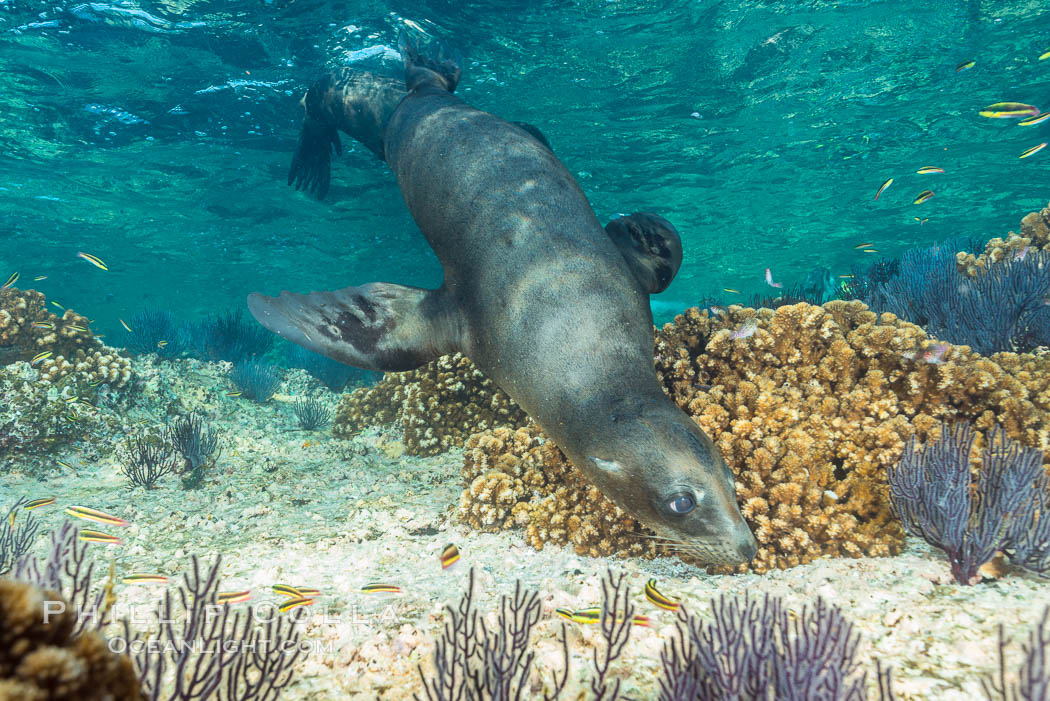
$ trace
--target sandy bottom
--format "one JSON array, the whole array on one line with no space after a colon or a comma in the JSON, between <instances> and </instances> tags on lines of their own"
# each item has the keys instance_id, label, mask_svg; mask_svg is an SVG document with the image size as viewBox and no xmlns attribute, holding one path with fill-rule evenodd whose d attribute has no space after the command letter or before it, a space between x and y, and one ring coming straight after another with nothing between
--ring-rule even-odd
<instances>
[{"instance_id":1,"label":"sandy bottom","mask_svg":"<svg viewBox=\"0 0 1050 701\"><path fill-rule=\"evenodd\" d=\"M534 632L536 691L561 665L558 607L577 609L601 603L600 576L609 568L626 573L637 611L652 618L651 628L635 627L623 657L614 668L628 697L653 699L660 672L660 648L674 630L674 615L648 604L641 591L648 577L656 577L663 592L680 598L690 609L710 618L710 598L723 594L779 595L795 610L818 595L841 607L862 637L858 655L867 668L871 699L876 697L874 658L892 667L898 699L982 699L980 679L997 668L997 625L1006 625L1014 667L1019 660L1019 643L1050 599L1048 582L1018 572L970 588L954 584L944 555L915 540L901 556L879 559L824 559L798 568L759 575L712 576L673 559L635 560L583 558L564 548L532 549L515 533L493 535L468 532L451 518L461 487L459 452L426 459L399 455L401 445L396 428L371 431L351 441L336 440L327 432L295 431L289 397L307 393L335 400L300 373L290 373L281 394L262 406L224 395L229 388L222 364L153 365L137 365L148 384L126 418L160 420L177 410L204 409L222 434L223 452L201 490L186 491L170 476L156 489L128 488L115 460L96 440L56 455L76 468L75 475L38 460L17 461L0 485L0 506L19 496L56 496L58 505L35 511L50 529L61 523L63 505L78 504L117 514L133 524L120 530L123 546L91 545L105 570L112 558L118 576L132 572L158 572L176 580L196 553L206 562L222 554L223 591L252 589L251 605L271 607L285 600L269 589L275 582L320 588L315 605L297 610L308 651L297 663L297 676L282 699L326 699L344 696L403 700L423 691L417 666L428 668L446 604L457 602L475 568L479 609L492 613L517 579L541 593L543 615ZM603 644L596 626L568 623L572 665L567 699L580 698L590 676L592 647ZM118 605L144 620L163 589L153 586L117 584ZM443 571L437 553L450 541L460 548L462 560ZM359 588L374 581L398 585L401 594L363 594ZM41 536L36 551L43 553L47 537Z\"/></svg>"}]
</instances>

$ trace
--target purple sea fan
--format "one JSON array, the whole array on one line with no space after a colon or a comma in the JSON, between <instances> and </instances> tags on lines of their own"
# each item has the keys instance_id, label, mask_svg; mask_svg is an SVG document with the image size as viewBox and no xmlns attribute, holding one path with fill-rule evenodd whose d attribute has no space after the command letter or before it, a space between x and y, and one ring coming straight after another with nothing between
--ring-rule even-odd
<instances>
[{"instance_id":1,"label":"purple sea fan","mask_svg":"<svg viewBox=\"0 0 1050 701\"><path fill-rule=\"evenodd\" d=\"M1032 503L1047 487L1041 451L1022 446L1008 438L998 425L990 432L975 486L971 477L969 458L975 437L974 429L966 422L952 427L944 423L939 440L917 449L914 436L910 439L900 462L888 470L891 505L894 513L903 523L907 531L944 550L948 555L954 577L961 584L975 583L978 568L1001 550L1008 550L1016 543L1027 543L1024 538L1035 527L1038 510Z\"/></svg>"}]
</instances>

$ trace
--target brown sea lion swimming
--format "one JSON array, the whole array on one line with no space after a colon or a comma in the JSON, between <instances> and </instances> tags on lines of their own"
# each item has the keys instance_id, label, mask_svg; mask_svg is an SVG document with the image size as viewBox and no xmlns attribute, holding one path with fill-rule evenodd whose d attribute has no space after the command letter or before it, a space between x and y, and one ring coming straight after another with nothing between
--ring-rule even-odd
<instances>
[{"instance_id":1,"label":"brown sea lion swimming","mask_svg":"<svg viewBox=\"0 0 1050 701\"><path fill-rule=\"evenodd\" d=\"M413 42L401 38L406 72L404 84L371 74L345 70L323 77L305 95L306 118L288 181L321 196L328 188L331 149L339 152L338 129L348 133L386 161L395 174L408 209L444 267L444 283L435 291L380 282L305 295L286 292L275 298L253 293L247 303L256 320L286 339L349 365L381 371L404 371L456 350L467 355L524 409L601 491L646 526L706 564L735 564L751 560L757 545L738 509L731 472L712 441L660 388L653 362L653 328L648 296L667 287L681 263L681 241L673 226L654 214L634 214L601 226L580 187L534 126L514 124L468 105L453 95L460 73L459 61L444 54L427 59Z\"/></svg>"}]
</instances>

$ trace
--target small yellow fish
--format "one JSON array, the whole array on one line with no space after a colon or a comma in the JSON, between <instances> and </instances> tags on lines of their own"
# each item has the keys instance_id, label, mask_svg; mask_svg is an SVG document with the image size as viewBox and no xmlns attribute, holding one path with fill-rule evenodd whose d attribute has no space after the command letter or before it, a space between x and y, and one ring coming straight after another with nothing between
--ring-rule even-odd
<instances>
[{"instance_id":1,"label":"small yellow fish","mask_svg":"<svg viewBox=\"0 0 1050 701\"><path fill-rule=\"evenodd\" d=\"M869 247L873 245L872 243L863 243L856 246L855 245L855 250L857 250Z\"/></svg>"},{"instance_id":2,"label":"small yellow fish","mask_svg":"<svg viewBox=\"0 0 1050 701\"><path fill-rule=\"evenodd\" d=\"M878 249L870 248L868 249L863 250L863 252L868 253L878 253L879 251Z\"/></svg>"},{"instance_id":3,"label":"small yellow fish","mask_svg":"<svg viewBox=\"0 0 1050 701\"><path fill-rule=\"evenodd\" d=\"M880 195L894 182L894 178L889 178L879 187L875 196L874 200L877 201Z\"/></svg>"},{"instance_id":4,"label":"small yellow fish","mask_svg":"<svg viewBox=\"0 0 1050 701\"><path fill-rule=\"evenodd\" d=\"M576 610L572 612L572 620L579 623L595 623L600 621L602 612L601 607L591 607L584 609Z\"/></svg>"},{"instance_id":5,"label":"small yellow fish","mask_svg":"<svg viewBox=\"0 0 1050 701\"><path fill-rule=\"evenodd\" d=\"M32 358L31 365L36 365L44 360L48 359L53 355L52 351L43 351Z\"/></svg>"},{"instance_id":6,"label":"small yellow fish","mask_svg":"<svg viewBox=\"0 0 1050 701\"><path fill-rule=\"evenodd\" d=\"M917 174L928 174L945 173L944 169L939 167L933 166L924 166L917 170Z\"/></svg>"},{"instance_id":7,"label":"small yellow fish","mask_svg":"<svg viewBox=\"0 0 1050 701\"><path fill-rule=\"evenodd\" d=\"M79 531L79 540L82 542L95 542L99 543L121 545L122 541L118 537L95 530L84 529Z\"/></svg>"},{"instance_id":8,"label":"small yellow fish","mask_svg":"<svg viewBox=\"0 0 1050 701\"><path fill-rule=\"evenodd\" d=\"M50 322L34 322L31 324L31 328L52 329L54 328L54 324Z\"/></svg>"},{"instance_id":9,"label":"small yellow fish","mask_svg":"<svg viewBox=\"0 0 1050 701\"><path fill-rule=\"evenodd\" d=\"M50 304L51 304L57 308L64 311L65 307L54 301L51 301Z\"/></svg>"},{"instance_id":10,"label":"small yellow fish","mask_svg":"<svg viewBox=\"0 0 1050 701\"><path fill-rule=\"evenodd\" d=\"M441 563L442 569L446 569L451 566L460 559L460 554L457 547L453 544L448 544L442 550L439 556L439 559Z\"/></svg>"},{"instance_id":11,"label":"small yellow fish","mask_svg":"<svg viewBox=\"0 0 1050 701\"><path fill-rule=\"evenodd\" d=\"M57 464L73 473L75 476L75 472L74 468L67 463L61 460L56 460Z\"/></svg>"},{"instance_id":12,"label":"small yellow fish","mask_svg":"<svg viewBox=\"0 0 1050 701\"><path fill-rule=\"evenodd\" d=\"M1018 122L1018 126L1029 126L1036 125L1050 118L1050 112L1026 118Z\"/></svg>"},{"instance_id":13,"label":"small yellow fish","mask_svg":"<svg viewBox=\"0 0 1050 701\"><path fill-rule=\"evenodd\" d=\"M0 288L1 289L9 289L19 278L19 274L16 270Z\"/></svg>"},{"instance_id":14,"label":"small yellow fish","mask_svg":"<svg viewBox=\"0 0 1050 701\"><path fill-rule=\"evenodd\" d=\"M129 333L134 333L128 324L122 319L118 319L123 328Z\"/></svg>"},{"instance_id":15,"label":"small yellow fish","mask_svg":"<svg viewBox=\"0 0 1050 701\"><path fill-rule=\"evenodd\" d=\"M164 340L162 340L157 342L157 347L159 348L163 348L167 346L168 342Z\"/></svg>"},{"instance_id":16,"label":"small yellow fish","mask_svg":"<svg viewBox=\"0 0 1050 701\"><path fill-rule=\"evenodd\" d=\"M913 204L919 204L924 202L932 198L935 194L932 190L924 190L917 196L913 202Z\"/></svg>"},{"instance_id":17,"label":"small yellow fish","mask_svg":"<svg viewBox=\"0 0 1050 701\"><path fill-rule=\"evenodd\" d=\"M69 325L64 327L74 331L81 332L88 332L88 329L82 326L78 325Z\"/></svg>"},{"instance_id":18,"label":"small yellow fish","mask_svg":"<svg viewBox=\"0 0 1050 701\"><path fill-rule=\"evenodd\" d=\"M272 590L276 593L292 598L303 598L303 593L296 588L290 585L280 584L272 585Z\"/></svg>"},{"instance_id":19,"label":"small yellow fish","mask_svg":"<svg viewBox=\"0 0 1050 701\"><path fill-rule=\"evenodd\" d=\"M40 498L29 501L23 506L27 510L32 510L37 508L54 504L56 500L54 496L49 498Z\"/></svg>"},{"instance_id":20,"label":"small yellow fish","mask_svg":"<svg viewBox=\"0 0 1050 701\"><path fill-rule=\"evenodd\" d=\"M299 597L297 598L290 599L279 606L278 610L283 613L298 607L303 606L311 605L314 603L314 599L305 597Z\"/></svg>"},{"instance_id":21,"label":"small yellow fish","mask_svg":"<svg viewBox=\"0 0 1050 701\"><path fill-rule=\"evenodd\" d=\"M34 277L34 281L42 281L48 279L48 276L44 275L40 275L42 276L38 276Z\"/></svg>"},{"instance_id":22,"label":"small yellow fish","mask_svg":"<svg viewBox=\"0 0 1050 701\"><path fill-rule=\"evenodd\" d=\"M127 521L118 517L91 508L80 506L70 506L65 509L66 514L76 517L116 526L121 526L125 527L131 525Z\"/></svg>"},{"instance_id":23,"label":"small yellow fish","mask_svg":"<svg viewBox=\"0 0 1050 701\"><path fill-rule=\"evenodd\" d=\"M734 289L730 288L723 288L723 292L724 291L729 293L740 294L739 290Z\"/></svg>"},{"instance_id":24,"label":"small yellow fish","mask_svg":"<svg viewBox=\"0 0 1050 701\"><path fill-rule=\"evenodd\" d=\"M564 618L568 620L573 620L573 613L570 609L564 608L555 608L555 614Z\"/></svg>"},{"instance_id":25,"label":"small yellow fish","mask_svg":"<svg viewBox=\"0 0 1050 701\"><path fill-rule=\"evenodd\" d=\"M9 515L9 528L13 531L17 515L16 511L12 510Z\"/></svg>"},{"instance_id":26,"label":"small yellow fish","mask_svg":"<svg viewBox=\"0 0 1050 701\"><path fill-rule=\"evenodd\" d=\"M400 587L393 585L378 583L372 583L362 587L361 591L366 594L379 593L401 593Z\"/></svg>"},{"instance_id":27,"label":"small yellow fish","mask_svg":"<svg viewBox=\"0 0 1050 701\"><path fill-rule=\"evenodd\" d=\"M1039 108L1025 103L1009 102L1002 102L990 105L979 112L979 115L988 118L1019 118L1029 116L1034 116L1040 114Z\"/></svg>"},{"instance_id":28,"label":"small yellow fish","mask_svg":"<svg viewBox=\"0 0 1050 701\"><path fill-rule=\"evenodd\" d=\"M78 252L76 256L94 265L104 271L108 271L108 268L102 260L95 256L84 252Z\"/></svg>"},{"instance_id":29,"label":"small yellow fish","mask_svg":"<svg viewBox=\"0 0 1050 701\"><path fill-rule=\"evenodd\" d=\"M1027 158L1037 153L1042 150L1047 146L1047 142L1043 142L1034 147L1027 149L1018 157L1022 159Z\"/></svg>"},{"instance_id":30,"label":"small yellow fish","mask_svg":"<svg viewBox=\"0 0 1050 701\"><path fill-rule=\"evenodd\" d=\"M1038 60L1042 61L1043 60L1050 59L1050 50L1048 50L1042 54L1038 57Z\"/></svg>"},{"instance_id":31,"label":"small yellow fish","mask_svg":"<svg viewBox=\"0 0 1050 701\"><path fill-rule=\"evenodd\" d=\"M960 73L973 68L975 64L975 60L969 60L962 62L956 66L956 72Z\"/></svg>"},{"instance_id":32,"label":"small yellow fish","mask_svg":"<svg viewBox=\"0 0 1050 701\"><path fill-rule=\"evenodd\" d=\"M671 611L676 611L680 606L679 602L664 595L656 589L656 579L649 579L644 589L645 595L648 600L655 605L660 608Z\"/></svg>"},{"instance_id":33,"label":"small yellow fish","mask_svg":"<svg viewBox=\"0 0 1050 701\"><path fill-rule=\"evenodd\" d=\"M295 588L305 597L315 597L321 594L320 590L316 588L299 586Z\"/></svg>"},{"instance_id":34,"label":"small yellow fish","mask_svg":"<svg viewBox=\"0 0 1050 701\"><path fill-rule=\"evenodd\" d=\"M74 403L78 401L80 397L74 396L63 399L67 403Z\"/></svg>"},{"instance_id":35,"label":"small yellow fish","mask_svg":"<svg viewBox=\"0 0 1050 701\"><path fill-rule=\"evenodd\" d=\"M856 277L852 274L844 274L837 276L841 279L850 279Z\"/></svg>"},{"instance_id":36,"label":"small yellow fish","mask_svg":"<svg viewBox=\"0 0 1050 701\"><path fill-rule=\"evenodd\" d=\"M249 600L251 597L251 590L242 590L244 591L230 592L220 592L216 594L216 604L231 604L243 602Z\"/></svg>"},{"instance_id":37,"label":"small yellow fish","mask_svg":"<svg viewBox=\"0 0 1050 701\"><path fill-rule=\"evenodd\" d=\"M125 576L122 580L124 583L131 584L160 584L167 583L168 579L165 575L136 573Z\"/></svg>"},{"instance_id":38,"label":"small yellow fish","mask_svg":"<svg viewBox=\"0 0 1050 701\"><path fill-rule=\"evenodd\" d=\"M240 391L230 391L225 393L225 396L230 397L237 397L242 396L242 392Z\"/></svg>"}]
</instances>

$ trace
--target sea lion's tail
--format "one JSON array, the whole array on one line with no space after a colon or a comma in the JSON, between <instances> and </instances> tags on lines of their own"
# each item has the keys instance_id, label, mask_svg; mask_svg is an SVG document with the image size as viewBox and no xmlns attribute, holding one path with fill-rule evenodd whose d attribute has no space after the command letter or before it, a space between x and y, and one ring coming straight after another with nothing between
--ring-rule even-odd
<instances>
[{"instance_id":1,"label":"sea lion's tail","mask_svg":"<svg viewBox=\"0 0 1050 701\"><path fill-rule=\"evenodd\" d=\"M411 35L403 29L399 35L398 46L404 60L406 72L405 84L408 91L412 91L422 86L429 85L446 90L450 93L454 93L462 72L462 57L458 49L450 49L439 41L432 42L429 46L424 46L419 35Z\"/></svg>"},{"instance_id":2,"label":"sea lion's tail","mask_svg":"<svg viewBox=\"0 0 1050 701\"><path fill-rule=\"evenodd\" d=\"M456 307L447 304L443 290L429 290L387 283L372 283L357 287L348 287L340 290L315 292L305 295L285 291L277 298L254 293L248 297L248 307L254 318L265 327L289 341L343 363L360 368L386 372L411 370L445 354L461 350L461 325Z\"/></svg>"}]
</instances>

